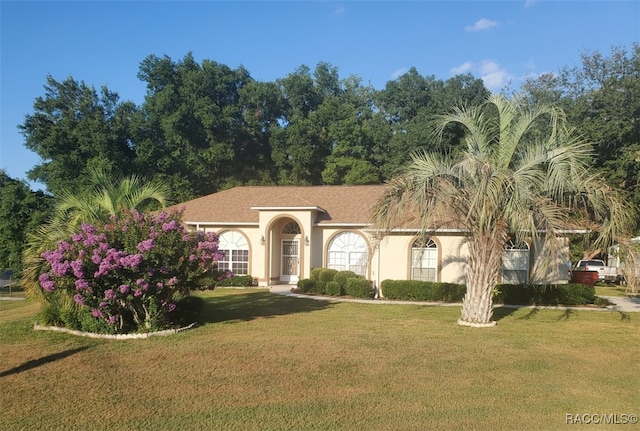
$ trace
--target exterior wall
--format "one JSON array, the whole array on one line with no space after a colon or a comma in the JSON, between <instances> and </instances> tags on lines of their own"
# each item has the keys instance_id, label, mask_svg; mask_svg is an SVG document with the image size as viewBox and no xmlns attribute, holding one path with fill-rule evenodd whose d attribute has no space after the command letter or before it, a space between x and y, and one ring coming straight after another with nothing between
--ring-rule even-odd
<instances>
[{"instance_id":1,"label":"exterior wall","mask_svg":"<svg viewBox=\"0 0 640 431\"><path fill-rule=\"evenodd\" d=\"M259 280L264 278L264 265L260 264L265 260L265 250L260 241L261 236L258 226L219 225L203 224L198 225L196 228L206 232L213 232L217 234L230 230L242 233L245 237L249 245L249 266L248 273L253 277Z\"/></svg>"},{"instance_id":2,"label":"exterior wall","mask_svg":"<svg viewBox=\"0 0 640 431\"><path fill-rule=\"evenodd\" d=\"M549 265L548 270L541 274L532 274L533 283L542 284L546 283L551 284L560 284L569 282L570 252L570 241L568 237L556 238L559 243L560 252L555 257ZM543 259L549 253L543 247L543 241L539 240L533 243L533 267Z\"/></svg>"},{"instance_id":3,"label":"exterior wall","mask_svg":"<svg viewBox=\"0 0 640 431\"><path fill-rule=\"evenodd\" d=\"M416 239L415 235L411 233L395 233L384 237L380 242L379 249L374 255L372 261L374 280L377 285L386 279L405 280L411 279L411 250ZM464 283L466 258L468 254L468 249L461 236L453 234L440 234L431 236L438 248L437 281L456 283Z\"/></svg>"},{"instance_id":4,"label":"exterior wall","mask_svg":"<svg viewBox=\"0 0 640 431\"><path fill-rule=\"evenodd\" d=\"M196 229L215 232L219 234L227 230L237 231L244 235L249 245L249 274L258 279L259 286L267 286L281 283L281 240L286 237L281 234L283 226L293 220L299 225L301 233L291 237L299 240L299 279L310 278L311 268L328 267L328 247L331 240L340 233L350 231L360 234L369 245L369 257L366 275L378 288L385 279L406 280L411 279L411 250L416 237L413 232L393 233L384 237L379 243L366 230L358 227L313 225L317 212L313 210L283 210L260 210L259 225L224 225L200 223L191 227ZM431 236L438 248L437 282L465 283L465 267L469 252L462 235L454 233L440 233ZM531 278L538 283L566 283L568 279L567 265L569 254L569 238L560 238L562 250L546 274L536 276L532 271L537 260L546 255L546 251L542 249L542 241L531 244Z\"/></svg>"}]
</instances>

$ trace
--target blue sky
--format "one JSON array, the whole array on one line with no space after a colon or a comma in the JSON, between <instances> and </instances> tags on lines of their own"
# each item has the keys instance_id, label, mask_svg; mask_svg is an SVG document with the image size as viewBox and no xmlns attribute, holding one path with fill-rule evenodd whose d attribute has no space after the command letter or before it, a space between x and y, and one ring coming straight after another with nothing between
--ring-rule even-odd
<instances>
[{"instance_id":1,"label":"blue sky","mask_svg":"<svg viewBox=\"0 0 640 431\"><path fill-rule=\"evenodd\" d=\"M142 104L146 86L137 77L139 64L148 54L167 55L177 62L191 51L197 61L213 60L233 68L243 65L255 80L270 81L284 77L303 64L313 68L321 60L337 67L341 78L354 74L378 90L414 65L421 74L445 80L456 74L469 72L484 80L489 90L498 91L506 86L517 88L524 78L580 64L580 54L590 50L608 54L612 46L629 47L640 40L640 1L555 1L535 0L469 1L333 1L247 2L200 1L182 2L160 1L0 1L0 166L13 178L26 179L26 172L39 162L39 156L25 148L17 127L33 109L34 98L44 95L43 86L48 73L60 81L70 76L98 88L105 84L122 99Z\"/></svg>"}]
</instances>

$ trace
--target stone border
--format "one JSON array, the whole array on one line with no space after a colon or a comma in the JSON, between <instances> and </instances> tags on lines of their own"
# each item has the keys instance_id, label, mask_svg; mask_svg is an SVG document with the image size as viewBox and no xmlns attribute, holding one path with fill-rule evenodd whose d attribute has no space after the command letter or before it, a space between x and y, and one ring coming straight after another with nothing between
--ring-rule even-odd
<instances>
[{"instance_id":1,"label":"stone border","mask_svg":"<svg viewBox=\"0 0 640 431\"><path fill-rule=\"evenodd\" d=\"M140 339L149 338L153 336L163 336L172 335L182 331L194 328L199 325L195 322L185 327L146 333L116 334L103 334L86 332L55 326L42 326L35 323L34 326L34 330L41 330L59 332L65 333L78 336L82 336L91 338L124 340L125 339Z\"/></svg>"}]
</instances>

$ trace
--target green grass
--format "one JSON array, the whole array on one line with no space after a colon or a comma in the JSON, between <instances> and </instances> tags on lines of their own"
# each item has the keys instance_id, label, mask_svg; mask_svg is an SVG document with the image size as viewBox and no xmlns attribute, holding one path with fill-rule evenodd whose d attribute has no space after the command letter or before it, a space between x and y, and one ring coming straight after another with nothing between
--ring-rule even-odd
<instances>
[{"instance_id":1,"label":"green grass","mask_svg":"<svg viewBox=\"0 0 640 431\"><path fill-rule=\"evenodd\" d=\"M622 297L626 296L625 293L625 286L615 285L605 284L607 285L600 284L595 286L596 295L601 296L615 296Z\"/></svg>"},{"instance_id":2,"label":"green grass","mask_svg":"<svg viewBox=\"0 0 640 431\"><path fill-rule=\"evenodd\" d=\"M203 293L207 301L203 326L167 337L120 341L98 340L31 330L37 307L29 302L0 304L0 429L165 430L463 430L564 429L566 413L638 413L640 331L639 316L607 311L564 311L541 309L496 309L497 326L486 330L456 326L459 307L338 303L275 296L263 290L222 290Z\"/></svg>"},{"instance_id":3,"label":"green grass","mask_svg":"<svg viewBox=\"0 0 640 431\"><path fill-rule=\"evenodd\" d=\"M16 283L10 286L0 287L0 298L5 297L21 297L21 298L25 297L25 293L23 289L20 285Z\"/></svg>"}]
</instances>

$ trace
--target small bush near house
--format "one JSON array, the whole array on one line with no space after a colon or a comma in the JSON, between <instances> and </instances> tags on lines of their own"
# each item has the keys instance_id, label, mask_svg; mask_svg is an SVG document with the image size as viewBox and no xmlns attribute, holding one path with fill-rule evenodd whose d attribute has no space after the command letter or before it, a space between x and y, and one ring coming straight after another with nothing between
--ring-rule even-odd
<instances>
[{"instance_id":1,"label":"small bush near house","mask_svg":"<svg viewBox=\"0 0 640 431\"><path fill-rule=\"evenodd\" d=\"M215 285L217 287L249 287L253 286L253 277L250 275L235 275L217 282Z\"/></svg>"},{"instance_id":2,"label":"small bush near house","mask_svg":"<svg viewBox=\"0 0 640 431\"><path fill-rule=\"evenodd\" d=\"M412 280L384 280L381 284L382 292L383 296L388 299L403 300L428 301L461 302L466 292L466 286L452 283L441 283Z\"/></svg>"},{"instance_id":3,"label":"small bush near house","mask_svg":"<svg viewBox=\"0 0 640 431\"><path fill-rule=\"evenodd\" d=\"M547 285L509 285L505 284L497 285L495 291L494 302L506 304L519 305L579 305L594 304L595 298L595 287L582 284L572 283L567 284Z\"/></svg>"},{"instance_id":4,"label":"small bush near house","mask_svg":"<svg viewBox=\"0 0 640 431\"><path fill-rule=\"evenodd\" d=\"M345 291L346 295L347 295L359 298L373 298L375 292L372 285L370 281L363 278L351 278L347 280Z\"/></svg>"},{"instance_id":5,"label":"small bush near house","mask_svg":"<svg viewBox=\"0 0 640 431\"><path fill-rule=\"evenodd\" d=\"M336 273L333 279L335 281L341 286L343 290L346 289L347 280L353 278L363 278L363 277L357 274L352 271L344 270L345 271L340 271Z\"/></svg>"},{"instance_id":6,"label":"small bush near house","mask_svg":"<svg viewBox=\"0 0 640 431\"><path fill-rule=\"evenodd\" d=\"M331 281L326 281L321 279L316 282L314 290L313 289L311 293L324 294L326 291L326 284Z\"/></svg>"},{"instance_id":7,"label":"small bush near house","mask_svg":"<svg viewBox=\"0 0 640 431\"><path fill-rule=\"evenodd\" d=\"M340 296L344 295L344 290L340 284L336 281L331 281L326 284L325 291L325 293L332 296Z\"/></svg>"},{"instance_id":8,"label":"small bush near house","mask_svg":"<svg viewBox=\"0 0 640 431\"><path fill-rule=\"evenodd\" d=\"M334 277L338 274L338 271L334 269L322 268L320 272L319 270L318 277L318 281L322 281L326 283L332 281L334 281Z\"/></svg>"},{"instance_id":9,"label":"small bush near house","mask_svg":"<svg viewBox=\"0 0 640 431\"><path fill-rule=\"evenodd\" d=\"M319 279L319 275L321 271L322 271L326 268L319 267L321 268L314 268L311 270L310 277L311 280L316 281Z\"/></svg>"},{"instance_id":10,"label":"small bush near house","mask_svg":"<svg viewBox=\"0 0 640 431\"><path fill-rule=\"evenodd\" d=\"M298 289L304 293L310 293L314 291L316 287L316 281L312 279L300 279L297 283L297 285Z\"/></svg>"}]
</instances>

